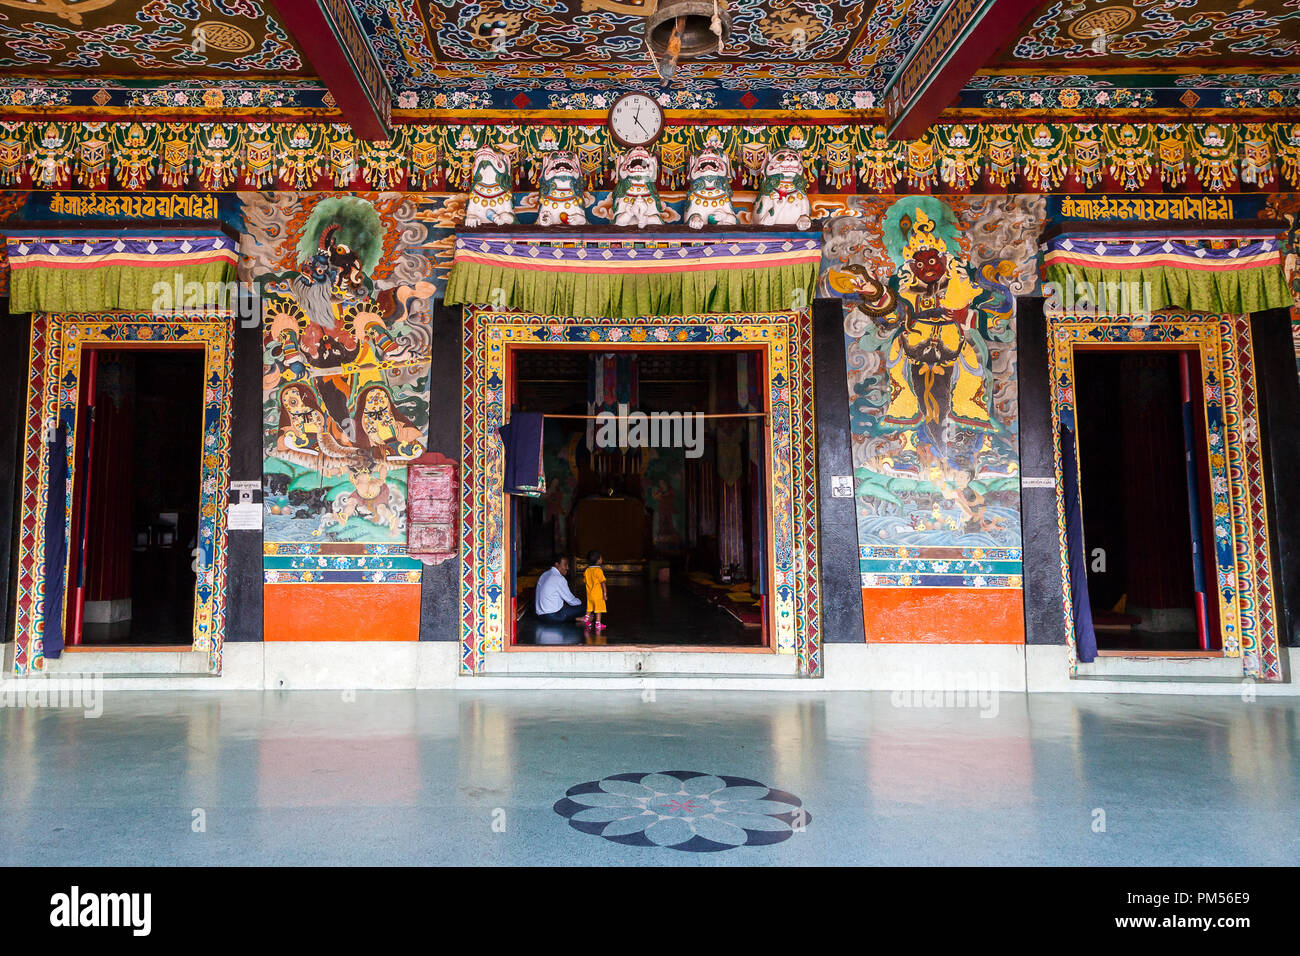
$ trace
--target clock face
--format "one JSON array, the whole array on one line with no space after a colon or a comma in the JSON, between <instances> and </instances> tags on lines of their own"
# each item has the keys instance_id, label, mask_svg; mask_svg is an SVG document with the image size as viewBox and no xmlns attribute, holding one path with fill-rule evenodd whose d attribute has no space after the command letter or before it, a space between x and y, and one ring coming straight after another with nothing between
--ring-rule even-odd
<instances>
[{"instance_id":1,"label":"clock face","mask_svg":"<svg viewBox=\"0 0 1300 956\"><path fill-rule=\"evenodd\" d=\"M617 99L609 111L609 124L612 135L622 145L628 147L646 146L658 139L664 128L664 117L662 109L653 97L640 93L627 93Z\"/></svg>"}]
</instances>

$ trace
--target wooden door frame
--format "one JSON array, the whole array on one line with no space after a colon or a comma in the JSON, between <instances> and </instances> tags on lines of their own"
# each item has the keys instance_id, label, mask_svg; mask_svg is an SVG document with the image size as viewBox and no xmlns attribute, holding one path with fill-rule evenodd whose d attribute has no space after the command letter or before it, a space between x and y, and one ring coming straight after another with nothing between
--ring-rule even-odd
<instances>
[{"instance_id":1,"label":"wooden door frame","mask_svg":"<svg viewBox=\"0 0 1300 956\"><path fill-rule=\"evenodd\" d=\"M1073 426L1076 404L1074 357L1076 347L1116 346L1199 350L1202 373L1204 416L1211 474L1222 655L1242 659L1243 676L1268 680L1283 679L1273 609L1267 510L1262 496L1263 474L1258 428L1249 316L1167 312L1148 317L1047 314L1048 357L1051 386L1051 416L1058 533L1061 559L1061 589L1069 666L1073 675L1078 668L1067 545L1063 474L1059 430L1063 421Z\"/></svg>"},{"instance_id":2,"label":"wooden door frame","mask_svg":"<svg viewBox=\"0 0 1300 956\"><path fill-rule=\"evenodd\" d=\"M1202 350L1195 345L1164 342L1146 344L1129 342L1099 343L1076 342L1072 345L1071 368L1078 353L1107 354L1139 354L1153 352L1167 352L1193 356L1198 374L1194 391L1202 399L1194 406L1196 431L1192 438L1200 445L1197 466L1197 498L1209 491L1211 495L1211 519L1209 527L1201 526L1202 572L1207 582L1207 601L1219 590L1210 583L1218 580L1217 557L1213 533L1212 492L1214 477L1210 462L1211 450L1206 398L1207 377ZM1182 656L1223 657L1223 626L1217 600L1213 613L1207 616L1207 627L1212 619L1215 623L1220 648L1204 649L1200 648L1172 651L1140 649L1098 650L1098 656ZM1078 494L1081 512L1086 516L1086 491L1083 480L1083 444L1076 430L1074 471L1078 478ZM1078 407L1076 402L1075 411L1077 424ZM1197 631L1199 640L1200 627L1198 622Z\"/></svg>"},{"instance_id":3,"label":"wooden door frame","mask_svg":"<svg viewBox=\"0 0 1300 956\"><path fill-rule=\"evenodd\" d=\"M29 372L21 515L22 526L33 529L31 539L20 544L14 665L16 677L43 670L45 520L48 508L49 448L45 433L59 423L67 429L68 472L63 507L70 513L76 481L75 456L82 353L90 349L203 349L204 355L198 544L201 554L195 558L196 582L191 651L206 654L209 673L220 674L225 621L226 565L226 508L229 484L230 434L230 357L233 329L230 313L212 312L174 318L142 313L40 313L33 315ZM65 582L71 557L70 548L64 566ZM66 619L68 593L65 587L63 610ZM65 521L65 536L71 533L70 522Z\"/></svg>"},{"instance_id":4,"label":"wooden door frame","mask_svg":"<svg viewBox=\"0 0 1300 956\"><path fill-rule=\"evenodd\" d=\"M773 556L771 552L771 531L766 527L771 517L772 463L772 447L770 406L771 402L768 386L770 352L768 344L718 344L712 343L680 344L670 343L654 346L644 344L575 342L538 345L526 343L511 343L506 346L506 407L513 408L517 398L517 353L555 349L588 352L670 353L675 352L747 352L759 356L760 385L759 393L762 397L762 445L764 449L761 496L763 501L765 589L760 599L761 621L761 641L758 649L771 649L771 638L768 605L775 581ZM661 649L679 651L715 651L756 650L752 647L737 648L727 645L671 645ZM510 633L505 645L506 650L516 649L517 594L512 597L507 617ZM564 645L561 649L627 650L627 645ZM510 581L513 571L513 549L506 547L504 580ZM505 534L507 542L511 541L513 508L505 507Z\"/></svg>"}]
</instances>

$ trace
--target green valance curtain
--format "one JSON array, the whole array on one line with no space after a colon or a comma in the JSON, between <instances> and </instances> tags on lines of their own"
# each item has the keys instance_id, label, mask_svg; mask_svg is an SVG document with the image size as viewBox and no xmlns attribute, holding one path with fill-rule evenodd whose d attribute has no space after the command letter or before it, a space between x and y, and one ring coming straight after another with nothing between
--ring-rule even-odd
<instances>
[{"instance_id":1,"label":"green valance curtain","mask_svg":"<svg viewBox=\"0 0 1300 956\"><path fill-rule=\"evenodd\" d=\"M224 235L174 238L47 240L9 236L6 249L10 268L10 312L41 312L170 311L221 307L227 285L236 281L236 253L233 241Z\"/></svg>"},{"instance_id":2,"label":"green valance curtain","mask_svg":"<svg viewBox=\"0 0 1300 956\"><path fill-rule=\"evenodd\" d=\"M1120 315L1171 308L1216 314L1242 314L1293 305L1284 275L1278 239L1131 240L1066 238L1054 240L1044 258L1047 282L1055 283L1067 311L1083 306L1102 313Z\"/></svg>"},{"instance_id":3,"label":"green valance curtain","mask_svg":"<svg viewBox=\"0 0 1300 956\"><path fill-rule=\"evenodd\" d=\"M81 271L49 269L29 270L11 273L10 294L10 312L36 312L171 311L184 308L194 309L215 308L221 304L220 299L206 294L209 284L233 282L235 278L234 265L209 264L200 266L142 268L122 266L111 266ZM198 300L188 302L184 296L173 306L157 306L159 295L154 291L157 283L162 283L173 289L178 278L183 288L190 283L197 283L205 290Z\"/></svg>"},{"instance_id":4,"label":"green valance curtain","mask_svg":"<svg viewBox=\"0 0 1300 956\"><path fill-rule=\"evenodd\" d=\"M458 243L444 298L448 304L478 304L555 316L629 318L648 316L765 312L808 308L813 297L820 259L820 242L802 235L777 234L760 238L614 239L604 236L587 240L514 239L462 237Z\"/></svg>"}]
</instances>

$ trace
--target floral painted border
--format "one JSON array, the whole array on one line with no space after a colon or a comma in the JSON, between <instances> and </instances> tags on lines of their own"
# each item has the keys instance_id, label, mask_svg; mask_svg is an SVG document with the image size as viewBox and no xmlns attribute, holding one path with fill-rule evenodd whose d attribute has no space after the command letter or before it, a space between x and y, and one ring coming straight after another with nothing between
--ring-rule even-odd
<instances>
[{"instance_id":1,"label":"floral painted border","mask_svg":"<svg viewBox=\"0 0 1300 956\"><path fill-rule=\"evenodd\" d=\"M336 111L337 105L324 83L310 79L255 80L226 78L172 79L164 81L142 79L41 77L0 77L0 105L17 109L51 107L85 107L108 111L137 109L195 111L200 115L235 110ZM487 102L484 97L466 105L479 107Z\"/></svg>"}]
</instances>

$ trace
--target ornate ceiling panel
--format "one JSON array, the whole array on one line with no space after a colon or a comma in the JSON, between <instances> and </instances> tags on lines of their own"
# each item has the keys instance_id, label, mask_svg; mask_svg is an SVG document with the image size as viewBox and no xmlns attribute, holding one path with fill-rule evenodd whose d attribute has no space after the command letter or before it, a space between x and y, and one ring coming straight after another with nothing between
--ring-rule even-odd
<instances>
[{"instance_id":1,"label":"ornate ceiling panel","mask_svg":"<svg viewBox=\"0 0 1300 956\"><path fill-rule=\"evenodd\" d=\"M522 60L611 65L615 67L644 60L643 42L645 18L656 8L655 0L588 0L461 3L450 0L422 0L434 56L442 62L515 63ZM724 52L708 59L730 62L754 60L843 62L865 26L865 4L852 0L830 3L771 2L732 5L733 32Z\"/></svg>"},{"instance_id":2,"label":"ornate ceiling panel","mask_svg":"<svg viewBox=\"0 0 1300 956\"><path fill-rule=\"evenodd\" d=\"M1300 0L1100 0L1058 0L1044 6L1022 35L1001 54L998 64L1003 67L1103 67L1107 66L1196 68L1195 64L1287 64L1293 66L1300 58Z\"/></svg>"},{"instance_id":3,"label":"ornate ceiling panel","mask_svg":"<svg viewBox=\"0 0 1300 956\"><path fill-rule=\"evenodd\" d=\"M397 93L446 87L447 81L483 86L508 84L513 89L537 88L549 81L597 89L628 80L658 81L643 44L645 22L655 0L486 0L480 4L450 0L351 0ZM704 55L680 66L673 88L691 84L701 91L775 82L783 90L797 89L799 80L831 79L878 91L943 0L900 0L815 2L779 0L739 3L732 1L733 30L722 54Z\"/></svg>"},{"instance_id":4,"label":"ornate ceiling panel","mask_svg":"<svg viewBox=\"0 0 1300 956\"><path fill-rule=\"evenodd\" d=\"M651 92L669 109L702 111L737 118L769 111L817 111L877 118L886 86L947 0L728 0L734 27L723 52L681 62L672 83L662 84L641 42L654 0L337 0L351 7L390 87L399 122L417 121L428 112L463 112L539 118L542 111L601 111L625 88ZM166 113L170 116L216 113L279 118L336 113L334 97L309 68L270 0L0 0L0 109ZM1296 110L1300 105L1300 0L1051 0L1023 25L951 104L964 121L1015 112L1094 110Z\"/></svg>"},{"instance_id":5,"label":"ornate ceiling panel","mask_svg":"<svg viewBox=\"0 0 1300 956\"><path fill-rule=\"evenodd\" d=\"M105 74L112 76L150 76L164 73L221 75L258 74L268 76L306 75L310 72L283 28L257 0L0 0L0 70L13 73Z\"/></svg>"}]
</instances>

